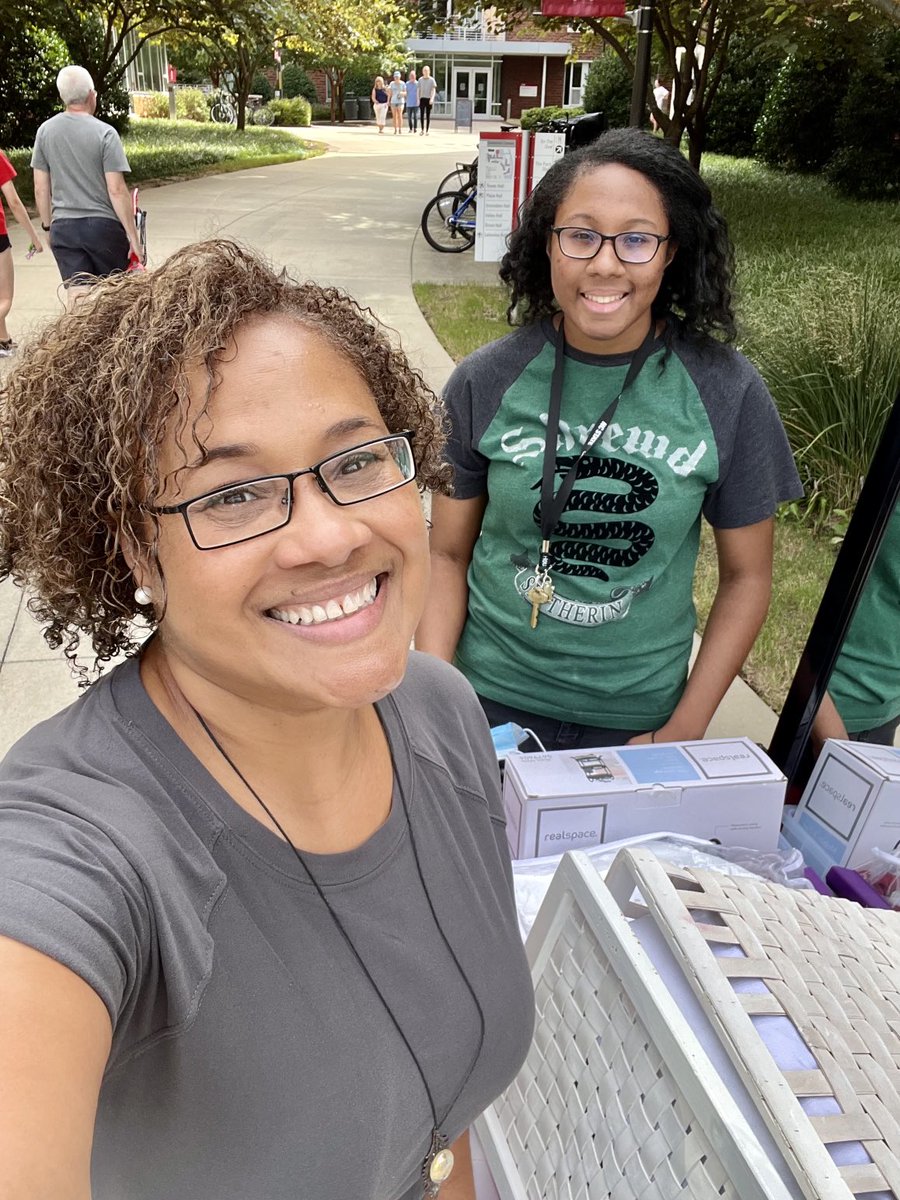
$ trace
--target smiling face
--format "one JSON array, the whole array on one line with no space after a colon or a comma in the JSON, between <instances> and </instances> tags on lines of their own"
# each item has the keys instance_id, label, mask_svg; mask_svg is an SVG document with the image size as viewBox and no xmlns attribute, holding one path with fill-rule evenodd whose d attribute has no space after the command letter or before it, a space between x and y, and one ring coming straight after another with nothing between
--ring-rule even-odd
<instances>
[{"instance_id":1,"label":"smiling face","mask_svg":"<svg viewBox=\"0 0 900 1200\"><path fill-rule=\"evenodd\" d=\"M564 317L566 340L575 348L593 354L615 354L629 352L639 347L650 327L651 309L665 270L676 250L672 242L663 243L652 262L641 264L625 264L617 258L612 243L607 242L592 260L571 259L562 254L556 235L551 235L548 244L553 292ZM658 190L641 173L617 164L608 164L580 173L555 212L554 227L579 226L609 235L635 231L667 236L671 231Z\"/></svg>"},{"instance_id":2,"label":"smiling face","mask_svg":"<svg viewBox=\"0 0 900 1200\"><path fill-rule=\"evenodd\" d=\"M216 694L287 712L358 707L372 702L397 686L404 673L410 642L422 609L428 578L427 534L416 484L344 508L321 492L313 476L305 475L294 482L294 510L289 524L247 542L204 551L195 548L181 515L161 515L158 556L164 580L137 569L136 581L167 601L158 632L159 649L183 693L213 712ZM160 450L160 477L170 481L158 504L176 504L220 487L281 472L290 473L388 433L370 389L351 364L316 333L285 318L267 317L242 325L235 338L236 351L219 364L220 380L198 429L208 452L207 462L180 470L185 459L171 430ZM191 420L200 411L207 373L198 371ZM189 431L182 441L193 451Z\"/></svg>"}]
</instances>

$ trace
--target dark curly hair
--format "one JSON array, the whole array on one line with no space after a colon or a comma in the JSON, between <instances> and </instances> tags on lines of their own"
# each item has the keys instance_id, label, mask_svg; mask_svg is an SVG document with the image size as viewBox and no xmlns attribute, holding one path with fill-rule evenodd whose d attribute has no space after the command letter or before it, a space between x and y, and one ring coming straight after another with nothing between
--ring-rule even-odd
<instances>
[{"instance_id":1,"label":"dark curly hair","mask_svg":"<svg viewBox=\"0 0 900 1200\"><path fill-rule=\"evenodd\" d=\"M500 277L510 290L509 323L528 323L558 311L552 288L547 246L557 210L577 179L599 166L619 164L642 174L658 191L669 222L670 234L678 243L677 253L666 269L651 311L655 317L678 316L685 334L707 336L716 333L727 341L735 337L732 297L733 250L724 219L715 207L708 186L676 147L645 132L631 128L609 130L589 145L567 154L550 169L523 206L500 267Z\"/></svg>"},{"instance_id":2,"label":"dark curly hair","mask_svg":"<svg viewBox=\"0 0 900 1200\"><path fill-rule=\"evenodd\" d=\"M147 513L147 500L162 493L157 451L173 420L179 440L204 450L198 430L217 384L219 365L232 352L234 335L241 323L261 315L282 315L316 331L355 367L372 392L389 431L413 429L419 487L447 492L450 470L443 462L443 411L439 401L371 313L338 289L294 280L236 242L222 239L186 246L153 271L120 275L94 287L76 309L45 329L28 348L0 391L0 579L10 576L30 591L29 609L45 626L44 639L74 662L81 633L90 637L99 665L120 653L133 654L138 648L132 621L137 615L154 624L152 608L135 604L133 579L122 548L126 544L145 561L155 563L159 526ZM189 372L205 365L207 383L204 409L188 426Z\"/></svg>"}]
</instances>

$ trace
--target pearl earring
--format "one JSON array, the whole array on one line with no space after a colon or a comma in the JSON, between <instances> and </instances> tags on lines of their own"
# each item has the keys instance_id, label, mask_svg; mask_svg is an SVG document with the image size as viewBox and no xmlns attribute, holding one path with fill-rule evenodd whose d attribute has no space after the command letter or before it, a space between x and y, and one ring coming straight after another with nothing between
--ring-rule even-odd
<instances>
[{"instance_id":1,"label":"pearl earring","mask_svg":"<svg viewBox=\"0 0 900 1200\"><path fill-rule=\"evenodd\" d=\"M139 586L134 593L134 599L137 605L142 606L149 606L152 602L152 593L147 589L141 586Z\"/></svg>"}]
</instances>

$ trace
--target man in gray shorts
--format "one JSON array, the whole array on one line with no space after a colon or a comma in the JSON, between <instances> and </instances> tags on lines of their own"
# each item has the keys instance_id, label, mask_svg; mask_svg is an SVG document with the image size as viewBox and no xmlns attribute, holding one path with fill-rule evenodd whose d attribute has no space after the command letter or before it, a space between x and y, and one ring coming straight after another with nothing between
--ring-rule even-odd
<instances>
[{"instance_id":1,"label":"man in gray shorts","mask_svg":"<svg viewBox=\"0 0 900 1200\"><path fill-rule=\"evenodd\" d=\"M119 136L111 126L95 118L97 98L90 74L80 66L65 66L59 73L56 86L67 109L44 122L37 130L31 164L33 168L35 197L43 229L50 233L50 244L71 303L82 289L100 278L126 269L131 252L142 258L129 191L122 174L131 170Z\"/></svg>"}]
</instances>

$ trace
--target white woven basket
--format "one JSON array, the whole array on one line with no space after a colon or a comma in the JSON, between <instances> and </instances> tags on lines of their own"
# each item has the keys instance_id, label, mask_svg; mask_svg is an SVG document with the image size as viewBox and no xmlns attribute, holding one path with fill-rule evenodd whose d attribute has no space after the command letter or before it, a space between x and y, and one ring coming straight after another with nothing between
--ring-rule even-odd
<instances>
[{"instance_id":1,"label":"white woven basket","mask_svg":"<svg viewBox=\"0 0 900 1200\"><path fill-rule=\"evenodd\" d=\"M527 948L536 993L537 1021L534 1039L523 1069L508 1090L475 1124L502 1200L787 1200L790 1195L601 880L583 854L565 855L529 936Z\"/></svg>"},{"instance_id":2,"label":"white woven basket","mask_svg":"<svg viewBox=\"0 0 900 1200\"><path fill-rule=\"evenodd\" d=\"M652 918L738 1073L803 1195L810 1200L853 1200L854 1196L900 1197L900 914L865 909L851 902L697 869L668 868L647 851L621 851L606 876L608 891L627 915ZM798 1070L785 1050L785 1035L801 1047L807 1064ZM771 1052L756 1027L770 1031ZM771 1036L774 1025L780 1030L777 1044Z\"/></svg>"}]
</instances>

